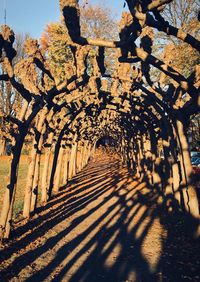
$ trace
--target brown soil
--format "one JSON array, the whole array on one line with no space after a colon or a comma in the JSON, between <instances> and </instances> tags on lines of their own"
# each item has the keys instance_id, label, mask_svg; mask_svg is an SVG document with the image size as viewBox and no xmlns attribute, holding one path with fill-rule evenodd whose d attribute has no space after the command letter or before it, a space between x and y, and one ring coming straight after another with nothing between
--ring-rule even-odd
<instances>
[{"instance_id":1,"label":"brown soil","mask_svg":"<svg viewBox=\"0 0 200 282\"><path fill-rule=\"evenodd\" d=\"M83 281L93 282L100 281L118 282L125 281L200 281L200 260L199 241L191 239L187 231L185 221L180 213L169 213L170 207L167 212L162 199L162 194L157 192L156 188L150 190L146 184L136 179L124 168L120 167L120 162L112 157L98 155L91 161L89 165L70 182L67 187L63 187L59 194L50 201L45 208L40 208L37 213L28 223L20 222L15 224L11 242L1 247L1 268L0 281L72 281L76 282ZM194 225L190 218L189 229Z\"/></svg>"}]
</instances>

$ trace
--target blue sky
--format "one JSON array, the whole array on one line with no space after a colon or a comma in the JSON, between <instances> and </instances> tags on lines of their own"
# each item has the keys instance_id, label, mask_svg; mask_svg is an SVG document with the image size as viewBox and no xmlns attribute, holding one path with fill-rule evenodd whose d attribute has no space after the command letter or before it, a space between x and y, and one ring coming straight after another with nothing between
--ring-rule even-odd
<instances>
[{"instance_id":1,"label":"blue sky","mask_svg":"<svg viewBox=\"0 0 200 282\"><path fill-rule=\"evenodd\" d=\"M31 37L39 38L46 25L51 22L59 21L60 16L59 7L59 0L0 0L0 24L4 24L4 10L6 6L7 24L13 29L15 33L29 33ZM122 10L124 1L122 0L109 0L105 1L99 0L88 0L89 3L94 4L99 3L103 5L106 3L106 5L111 7L115 15L120 15Z\"/></svg>"}]
</instances>

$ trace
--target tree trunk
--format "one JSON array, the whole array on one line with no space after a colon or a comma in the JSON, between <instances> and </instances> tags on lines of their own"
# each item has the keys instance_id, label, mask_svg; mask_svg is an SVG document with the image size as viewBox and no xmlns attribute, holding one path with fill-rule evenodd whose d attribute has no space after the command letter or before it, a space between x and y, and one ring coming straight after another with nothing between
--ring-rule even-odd
<instances>
[{"instance_id":1,"label":"tree trunk","mask_svg":"<svg viewBox=\"0 0 200 282\"><path fill-rule=\"evenodd\" d=\"M28 171L27 178L27 182L25 190L24 202L23 213L23 217L25 218L29 218L30 216L31 199L32 193L32 189L34 177L36 163L37 155L37 149L36 149L38 145L35 137L33 142L33 146L30 157L30 161Z\"/></svg>"},{"instance_id":2,"label":"tree trunk","mask_svg":"<svg viewBox=\"0 0 200 282\"><path fill-rule=\"evenodd\" d=\"M91 145L89 142L86 148L85 157L84 167L85 166L88 164L91 153Z\"/></svg>"},{"instance_id":3,"label":"tree trunk","mask_svg":"<svg viewBox=\"0 0 200 282\"><path fill-rule=\"evenodd\" d=\"M4 138L0 138L0 156L6 155L6 140Z\"/></svg>"},{"instance_id":4,"label":"tree trunk","mask_svg":"<svg viewBox=\"0 0 200 282\"><path fill-rule=\"evenodd\" d=\"M80 172L81 170L81 164L82 150L82 145L81 147L79 143L77 146L76 161L76 173Z\"/></svg>"},{"instance_id":5,"label":"tree trunk","mask_svg":"<svg viewBox=\"0 0 200 282\"><path fill-rule=\"evenodd\" d=\"M73 175L74 177L76 173L76 155L77 145L77 141L76 143L72 145L70 156L69 167L69 173L68 175L69 179L72 179Z\"/></svg>"},{"instance_id":6,"label":"tree trunk","mask_svg":"<svg viewBox=\"0 0 200 282\"><path fill-rule=\"evenodd\" d=\"M46 125L44 124L39 141L38 146L36 160L34 175L32 190L31 204L31 208L30 211L33 212L35 211L37 203L38 197L38 192L40 177L40 171L41 157L43 141L44 138L43 137L46 130Z\"/></svg>"},{"instance_id":7,"label":"tree trunk","mask_svg":"<svg viewBox=\"0 0 200 282\"><path fill-rule=\"evenodd\" d=\"M189 150L187 139L184 130L184 126L182 121L178 120L177 121L177 129L181 152L180 157L180 161L182 176L181 187L183 187L183 194L186 211L196 218L199 218L199 208L197 195L196 190L193 184L193 180L192 177L193 171L191 163L190 155Z\"/></svg>"},{"instance_id":8,"label":"tree trunk","mask_svg":"<svg viewBox=\"0 0 200 282\"><path fill-rule=\"evenodd\" d=\"M152 179L152 163L151 152L150 154L151 150L151 145L150 140L146 137L144 141L144 151L146 163L145 166L146 174L148 183L153 184Z\"/></svg>"},{"instance_id":9,"label":"tree trunk","mask_svg":"<svg viewBox=\"0 0 200 282\"><path fill-rule=\"evenodd\" d=\"M28 171L27 182L25 192L24 202L23 215L24 218L30 218L31 205L32 191L34 190L33 185L34 187L34 176L35 178L36 184L38 187L39 167L36 167L36 161L38 158L38 162L41 159L36 157L40 154L42 144L43 140L42 136L44 123L48 109L44 108L42 111L40 116L38 116L38 119L36 124L35 133L34 137L32 150L31 154L29 167ZM36 174L36 178L35 175L35 169L37 170ZM36 201L36 196L35 199Z\"/></svg>"},{"instance_id":10,"label":"tree trunk","mask_svg":"<svg viewBox=\"0 0 200 282\"><path fill-rule=\"evenodd\" d=\"M82 154L81 163L81 167L84 168L86 161L85 160L86 156L87 144L88 146L88 141L86 141L83 146Z\"/></svg>"},{"instance_id":11,"label":"tree trunk","mask_svg":"<svg viewBox=\"0 0 200 282\"><path fill-rule=\"evenodd\" d=\"M21 131L17 138L16 143L13 149L13 156L11 162L11 166L10 175L9 179L10 179L5 192L3 202L1 213L0 222L0 238L8 238L10 232L11 222L13 210L14 199L16 188L17 183L18 169L20 157L21 152L25 136L26 136L27 130L25 127L22 133Z\"/></svg>"},{"instance_id":12,"label":"tree trunk","mask_svg":"<svg viewBox=\"0 0 200 282\"><path fill-rule=\"evenodd\" d=\"M50 132L45 149L44 158L44 164L42 177L41 186L41 202L44 206L47 202L48 198L48 192L47 194L48 186L48 174L50 161L51 155L51 145L53 140L54 134L53 132Z\"/></svg>"},{"instance_id":13,"label":"tree trunk","mask_svg":"<svg viewBox=\"0 0 200 282\"><path fill-rule=\"evenodd\" d=\"M163 137L162 147L163 146L164 161L165 167L165 190L164 192L165 196L172 194L173 190L172 189L173 182L172 169L172 160L170 158L170 151L169 136L165 137L166 140L165 141Z\"/></svg>"},{"instance_id":14,"label":"tree trunk","mask_svg":"<svg viewBox=\"0 0 200 282\"><path fill-rule=\"evenodd\" d=\"M141 140L138 140L138 163L139 177L142 179L144 175L143 174L142 164L141 166L142 163L142 158L143 160L141 145Z\"/></svg>"},{"instance_id":15,"label":"tree trunk","mask_svg":"<svg viewBox=\"0 0 200 282\"><path fill-rule=\"evenodd\" d=\"M69 158L69 149L66 149L65 151L64 158L63 173L62 185L67 185L68 181L68 174Z\"/></svg>"},{"instance_id":16,"label":"tree trunk","mask_svg":"<svg viewBox=\"0 0 200 282\"><path fill-rule=\"evenodd\" d=\"M57 162L55 174L54 179L53 191L53 195L54 194L58 193L60 186L60 180L62 167L63 159L64 148L63 147L61 143L61 147L59 151L59 154Z\"/></svg>"},{"instance_id":17,"label":"tree trunk","mask_svg":"<svg viewBox=\"0 0 200 282\"><path fill-rule=\"evenodd\" d=\"M40 166L41 154L37 154L35 168L33 183L32 189L31 204L30 211L31 213L35 211L37 203L38 195L38 190L40 175Z\"/></svg>"}]
</instances>

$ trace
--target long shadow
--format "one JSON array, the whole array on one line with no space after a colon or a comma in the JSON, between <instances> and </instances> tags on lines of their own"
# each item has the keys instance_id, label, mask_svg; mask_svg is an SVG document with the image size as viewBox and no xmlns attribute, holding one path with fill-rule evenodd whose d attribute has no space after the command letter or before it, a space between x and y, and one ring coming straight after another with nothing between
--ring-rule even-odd
<instances>
[{"instance_id":1,"label":"long shadow","mask_svg":"<svg viewBox=\"0 0 200 282\"><path fill-rule=\"evenodd\" d=\"M60 191L64 191L65 192L61 192L57 195L49 202L48 202L46 206L38 208L38 212L44 211L48 211L48 218L50 214L51 215L56 214L57 210L57 209L54 208L53 210L49 212L49 208L50 209L56 205L60 203L65 201L66 199L68 200L67 204L68 204L70 200L70 195L72 199L74 195L75 196L76 196L83 191L90 187L92 188L95 184L99 183L110 176L115 168L118 169L118 165L116 168L116 163L114 163L110 165L107 164L102 167L102 163L105 164L102 161L99 165L100 168L96 168L91 171L94 171L94 176L86 180L85 179L85 169L82 171L68 183L68 185L61 187ZM20 227L15 229L15 231L12 235L12 240L16 237L18 237L22 234L23 234L26 229L32 227L33 225L36 226L36 223L41 223L41 221L46 219L46 216L42 217L40 215L39 222L37 218L36 218L24 225L20 226ZM111 171L105 171L103 170L103 173L100 173L103 169L109 168L107 167L111 168ZM77 177L80 177L81 181L77 182ZM86 168L90 170L90 165ZM60 211L60 207L59 205L59 209ZM86 192L85 195L86 197Z\"/></svg>"},{"instance_id":2,"label":"long shadow","mask_svg":"<svg viewBox=\"0 0 200 282\"><path fill-rule=\"evenodd\" d=\"M44 235L47 230L52 228L62 221L85 207L92 201L94 201L100 196L112 187L112 183L109 178L110 172L105 176L104 176L98 180L95 184L99 184L98 186L96 185L95 189L91 189L88 193L88 190L94 186L94 183L87 185L87 193L79 196L79 192L83 191L82 187L79 191L78 186L76 192L70 194L69 198L68 194L63 197L58 201L56 201L56 205L59 204L59 206L54 209L46 214L44 216L42 215L23 226L18 228L20 230L16 230L17 235L25 233L28 230L33 228L34 232L26 234L22 239L15 242L1 252L1 258L6 259L13 255L12 254L25 247L31 242ZM17 270L16 268L16 273L22 268L29 263L27 262L24 266L20 262ZM30 258L29 264L36 256L34 254L34 257ZM18 260L21 262L24 259L22 258ZM76 224L71 227L74 228L76 227ZM87 214L83 215L86 219ZM102 190L102 184L105 185ZM48 212L49 207L50 206L46 207ZM90 180L89 183L93 181ZM115 169L115 166L112 167ZM76 197L73 196L76 194Z\"/></svg>"},{"instance_id":3,"label":"long shadow","mask_svg":"<svg viewBox=\"0 0 200 282\"><path fill-rule=\"evenodd\" d=\"M182 213L178 207L178 204L176 202L171 204L174 206L177 204L177 208L176 212L169 211L162 215L161 220L162 223L168 231L168 235L164 243L163 248L162 254L157 268L160 273L162 271L163 281L193 281L195 282L200 281L200 239L195 239L190 235L194 233L194 228L199 225L199 220L193 218L190 214L186 214Z\"/></svg>"},{"instance_id":4,"label":"long shadow","mask_svg":"<svg viewBox=\"0 0 200 282\"><path fill-rule=\"evenodd\" d=\"M89 250L91 246L97 242L101 243L100 244L98 251L102 251L103 247L107 244L107 239L109 240L110 237L109 230L107 230L107 227L111 222L118 214L122 212L118 201L108 208L105 213L104 213L95 221L82 233L60 249L57 254L54 260L45 268L38 272L26 281L34 281L38 276L42 280L46 278L52 270L56 268L63 260L67 258L67 254L68 254L73 250L80 245L83 240L88 237L91 232L97 228L102 221L108 218L105 223L100 230L97 230L88 243L84 245L81 249L72 259L68 261L67 267L62 271L56 279L61 279L62 275L73 266L80 257ZM111 228L112 233L118 230L122 223L125 218L122 216L118 223ZM114 190L112 194L106 199L109 200L116 194ZM141 207L138 207L134 214L136 215ZM94 261L93 257L92 259L88 266ZM74 281L80 281L76 277ZM109 216L112 212L112 216L110 219ZM97 250L93 255L96 256ZM100 208L102 203L97 207ZM103 205L107 203L105 202ZM114 210L114 215L113 213ZM106 237L105 235L106 232ZM81 274L82 276L82 271ZM99 264L98 265L99 268Z\"/></svg>"},{"instance_id":5,"label":"long shadow","mask_svg":"<svg viewBox=\"0 0 200 282\"><path fill-rule=\"evenodd\" d=\"M65 190L60 193L38 216L22 227L18 227L15 236L21 234L21 239L15 241L5 248L1 254L3 259L11 259L0 275L1 281L8 281L14 277L20 277L19 273L25 268L29 268L29 272L25 281L68 281L72 282L86 281L90 282L101 281L183 281L199 281L200 273L200 267L199 240L193 240L186 234L182 215L179 211L171 213L166 208L164 196L163 201L159 200L162 194L157 187L147 187L146 183L139 183L129 175L126 171L121 169L118 163L114 162L109 165L96 164L95 167L90 166L91 178L87 168L76 176ZM148 239L158 220L166 234L163 238L160 233L161 252L157 255L151 246L152 256L158 256L152 267L152 257L144 251L149 243ZM63 228L56 229L57 233L45 240L40 244L30 244L44 237L51 230L57 227L61 223ZM35 262L43 256L44 266L35 266ZM48 258L48 251L54 249L55 253L53 257ZM34 229L32 233L28 232L30 228Z\"/></svg>"},{"instance_id":6,"label":"long shadow","mask_svg":"<svg viewBox=\"0 0 200 282\"><path fill-rule=\"evenodd\" d=\"M76 256L72 261L69 261L67 265L53 281L60 281L65 275L71 266L75 263L79 256L83 255L94 241L97 241L97 245L95 249L79 269L68 281L126 281L130 270L136 270L137 282L141 277L143 281L152 281L154 275L151 273L147 262L145 258L141 253L141 247L142 241L153 220L153 217L143 232L143 236L136 240L134 234L138 229L138 227L146 217L148 213L147 209L142 215L138 223L131 232L127 230L129 224L137 215L140 209L139 205L131 216L130 215L132 207L126 205L124 197L120 197L119 201L122 204L116 212L115 217L121 210L121 217L117 220L115 224L108 228L109 220L103 227L103 232L97 233L90 241ZM108 257L113 251L116 245L121 245L121 251L117 258L111 267L108 267L104 264ZM62 248L55 260L57 263L60 258L62 261L64 253ZM108 248L105 249L105 247L113 236L113 234L117 234ZM128 222L125 221L129 218Z\"/></svg>"},{"instance_id":7,"label":"long shadow","mask_svg":"<svg viewBox=\"0 0 200 282\"><path fill-rule=\"evenodd\" d=\"M93 183L93 178L89 180L87 185L85 184L82 188L82 182L79 183L79 185L76 185L76 189L73 193L71 187L68 187L70 193L62 193L62 196L57 199L45 207L45 211L47 211L43 216L43 214L38 217L34 218L26 224L21 226L15 230L15 234L13 234L13 239L17 238L21 235L26 234L26 230L32 229L35 231L22 237L22 239L17 241L17 244L11 244L10 248L6 248L2 251L1 256L5 259L12 255L12 253L17 251L23 248L29 244L30 240L35 240L39 238L45 234L46 230L50 229L66 218L72 215L80 209L82 209L89 204L90 201L94 201L99 195L105 191L110 188L109 176L112 174L109 172L104 176L99 175L99 179ZM84 195L78 195L82 192L86 190L87 187L87 192L84 193ZM104 185L104 189L101 188L102 183ZM93 186L99 184L94 188L93 190ZM98 185L100 188L98 190ZM112 168L115 169L115 167Z\"/></svg>"}]
</instances>

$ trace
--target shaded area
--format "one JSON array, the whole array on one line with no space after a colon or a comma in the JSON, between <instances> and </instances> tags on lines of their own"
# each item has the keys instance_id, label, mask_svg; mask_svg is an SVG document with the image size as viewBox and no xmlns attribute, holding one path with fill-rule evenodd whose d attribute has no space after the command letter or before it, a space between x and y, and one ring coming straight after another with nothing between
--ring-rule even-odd
<instances>
[{"instance_id":1,"label":"shaded area","mask_svg":"<svg viewBox=\"0 0 200 282\"><path fill-rule=\"evenodd\" d=\"M108 144L110 148L114 147L115 145L116 147L117 141L112 138L113 137L107 136L103 136L103 137L99 139L96 143L96 148L98 148L102 146L108 146Z\"/></svg>"},{"instance_id":2,"label":"shaded area","mask_svg":"<svg viewBox=\"0 0 200 282\"><path fill-rule=\"evenodd\" d=\"M14 231L12 241L1 250L1 281L111 281L200 281L200 256L199 252L200 242L187 236L187 222L183 221L183 217L180 212L171 211L170 207L166 208L165 202L156 188L152 189L148 188L146 184L134 178L123 168L118 160L104 155L94 157L87 167L72 180L67 187L63 187L62 191L43 208L27 223L23 225L23 222L17 224ZM175 202L170 203L175 206ZM188 218L190 223L192 218Z\"/></svg>"}]
</instances>

